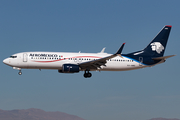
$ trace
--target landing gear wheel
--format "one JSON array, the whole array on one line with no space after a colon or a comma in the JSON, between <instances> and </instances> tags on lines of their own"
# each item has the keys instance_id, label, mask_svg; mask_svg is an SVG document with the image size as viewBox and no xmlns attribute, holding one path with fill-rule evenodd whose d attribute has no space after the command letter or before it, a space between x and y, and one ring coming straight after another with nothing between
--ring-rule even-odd
<instances>
[{"instance_id":1,"label":"landing gear wheel","mask_svg":"<svg viewBox=\"0 0 180 120\"><path fill-rule=\"evenodd\" d=\"M90 73L87 74L89 78L93 75Z\"/></svg>"},{"instance_id":2,"label":"landing gear wheel","mask_svg":"<svg viewBox=\"0 0 180 120\"><path fill-rule=\"evenodd\" d=\"M84 73L84 77L87 78L87 74Z\"/></svg>"},{"instance_id":3,"label":"landing gear wheel","mask_svg":"<svg viewBox=\"0 0 180 120\"><path fill-rule=\"evenodd\" d=\"M87 71L89 72L85 71L84 76L86 78L90 78L92 75L89 71Z\"/></svg>"},{"instance_id":4,"label":"landing gear wheel","mask_svg":"<svg viewBox=\"0 0 180 120\"><path fill-rule=\"evenodd\" d=\"M17 73L20 75L22 75L22 72L20 71Z\"/></svg>"}]
</instances>

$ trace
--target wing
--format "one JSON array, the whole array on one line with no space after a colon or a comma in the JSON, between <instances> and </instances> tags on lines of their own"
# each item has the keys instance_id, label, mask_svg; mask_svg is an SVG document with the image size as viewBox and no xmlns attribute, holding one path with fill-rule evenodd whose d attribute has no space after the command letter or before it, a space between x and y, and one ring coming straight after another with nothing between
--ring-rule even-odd
<instances>
[{"instance_id":1,"label":"wing","mask_svg":"<svg viewBox=\"0 0 180 120\"><path fill-rule=\"evenodd\" d=\"M100 70L101 68L101 66L107 66L105 65L107 62L107 60L111 59L117 56L118 54L121 58L122 57L121 54L122 51L125 44L124 42L122 45L116 53L106 57L95 60L90 61L81 63L78 65L82 68L81 69L85 70L84 69L86 70L95 69L95 70L99 68Z\"/></svg>"}]
</instances>

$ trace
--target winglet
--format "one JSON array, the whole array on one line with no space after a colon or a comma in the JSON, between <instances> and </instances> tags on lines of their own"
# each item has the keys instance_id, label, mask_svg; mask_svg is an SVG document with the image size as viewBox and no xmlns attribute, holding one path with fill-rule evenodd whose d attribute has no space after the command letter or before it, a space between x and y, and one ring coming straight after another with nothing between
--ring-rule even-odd
<instances>
[{"instance_id":1,"label":"winglet","mask_svg":"<svg viewBox=\"0 0 180 120\"><path fill-rule=\"evenodd\" d=\"M105 49L105 46L101 51L100 53L104 53Z\"/></svg>"},{"instance_id":2,"label":"winglet","mask_svg":"<svg viewBox=\"0 0 180 120\"><path fill-rule=\"evenodd\" d=\"M115 54L116 55L117 55L123 58L121 55L123 48L125 44L124 42L119 49Z\"/></svg>"},{"instance_id":3,"label":"winglet","mask_svg":"<svg viewBox=\"0 0 180 120\"><path fill-rule=\"evenodd\" d=\"M115 54L118 55L116 54L121 54L124 46L125 44L124 42L119 49Z\"/></svg>"},{"instance_id":4,"label":"winglet","mask_svg":"<svg viewBox=\"0 0 180 120\"><path fill-rule=\"evenodd\" d=\"M170 25L166 25L166 27L173 27Z\"/></svg>"}]
</instances>

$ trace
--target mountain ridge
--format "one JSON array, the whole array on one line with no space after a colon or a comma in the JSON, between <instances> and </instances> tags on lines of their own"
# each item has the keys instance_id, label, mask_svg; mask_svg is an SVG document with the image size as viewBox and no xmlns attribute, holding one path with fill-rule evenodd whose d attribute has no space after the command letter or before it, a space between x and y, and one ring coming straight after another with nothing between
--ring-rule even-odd
<instances>
[{"instance_id":1,"label":"mountain ridge","mask_svg":"<svg viewBox=\"0 0 180 120\"><path fill-rule=\"evenodd\" d=\"M165 118L159 117L161 118L153 118L149 120L180 120L180 119L174 118Z\"/></svg>"},{"instance_id":2,"label":"mountain ridge","mask_svg":"<svg viewBox=\"0 0 180 120\"><path fill-rule=\"evenodd\" d=\"M34 108L29 108L31 109L22 109L8 110L4 110L0 109L0 120L86 120L84 119L79 117L75 115L72 115L65 113L57 111L53 112L47 112L43 110Z\"/></svg>"}]
</instances>

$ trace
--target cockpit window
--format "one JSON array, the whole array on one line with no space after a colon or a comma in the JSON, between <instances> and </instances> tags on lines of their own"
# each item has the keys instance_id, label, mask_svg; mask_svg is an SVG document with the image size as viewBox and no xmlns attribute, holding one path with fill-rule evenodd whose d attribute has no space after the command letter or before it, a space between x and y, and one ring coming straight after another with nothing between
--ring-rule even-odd
<instances>
[{"instance_id":1,"label":"cockpit window","mask_svg":"<svg viewBox=\"0 0 180 120\"><path fill-rule=\"evenodd\" d=\"M10 56L10 58L17 58L17 56Z\"/></svg>"}]
</instances>

